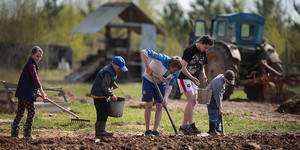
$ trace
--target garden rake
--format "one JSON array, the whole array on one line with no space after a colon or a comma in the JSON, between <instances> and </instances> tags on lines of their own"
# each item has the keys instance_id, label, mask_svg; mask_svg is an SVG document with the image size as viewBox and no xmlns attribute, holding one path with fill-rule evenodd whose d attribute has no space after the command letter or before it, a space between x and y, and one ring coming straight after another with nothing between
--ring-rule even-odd
<instances>
[{"instance_id":1,"label":"garden rake","mask_svg":"<svg viewBox=\"0 0 300 150\"><path fill-rule=\"evenodd\" d=\"M165 106L163 106L166 111L170 121L174 130L175 134L178 134L176 127L169 112L167 107ZM157 91L159 95L161 100L162 100L163 103L164 101L163 96L162 95L157 84L155 79L154 78L152 74L149 76L151 77L153 81Z\"/></svg>"},{"instance_id":2,"label":"garden rake","mask_svg":"<svg viewBox=\"0 0 300 150\"><path fill-rule=\"evenodd\" d=\"M77 119L71 119L71 124L74 123L89 122L90 122L90 120L84 119L82 119L78 116L72 112L66 109L55 102L48 98L45 100L47 101L59 108L65 112L69 113L70 114L76 118ZM42 97L39 93L38 96Z\"/></svg>"}]
</instances>

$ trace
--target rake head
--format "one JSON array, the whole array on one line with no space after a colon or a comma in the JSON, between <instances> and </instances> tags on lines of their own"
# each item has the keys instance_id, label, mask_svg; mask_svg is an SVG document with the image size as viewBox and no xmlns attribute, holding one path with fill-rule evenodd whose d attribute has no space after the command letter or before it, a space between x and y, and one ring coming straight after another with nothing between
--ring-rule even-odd
<instances>
[{"instance_id":1,"label":"rake head","mask_svg":"<svg viewBox=\"0 0 300 150\"><path fill-rule=\"evenodd\" d=\"M76 118L78 119L71 119L71 123L89 123L91 121L86 119L82 119Z\"/></svg>"}]
</instances>

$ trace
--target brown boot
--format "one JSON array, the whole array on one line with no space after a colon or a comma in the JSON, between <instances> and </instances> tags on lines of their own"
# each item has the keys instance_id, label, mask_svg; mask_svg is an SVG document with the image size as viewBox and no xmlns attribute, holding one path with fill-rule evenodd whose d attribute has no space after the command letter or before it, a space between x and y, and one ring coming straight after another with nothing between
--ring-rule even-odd
<instances>
[{"instance_id":1,"label":"brown boot","mask_svg":"<svg viewBox=\"0 0 300 150\"><path fill-rule=\"evenodd\" d=\"M111 137L115 134L114 133L110 133L106 131L105 130L106 122L96 122L95 125L95 135L97 138L102 137Z\"/></svg>"}]
</instances>

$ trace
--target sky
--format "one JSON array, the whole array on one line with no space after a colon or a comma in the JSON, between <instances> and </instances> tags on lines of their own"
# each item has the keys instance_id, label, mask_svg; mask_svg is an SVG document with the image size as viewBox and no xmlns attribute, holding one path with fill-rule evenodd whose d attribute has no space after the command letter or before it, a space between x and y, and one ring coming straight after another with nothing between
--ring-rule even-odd
<instances>
[{"instance_id":1,"label":"sky","mask_svg":"<svg viewBox=\"0 0 300 150\"><path fill-rule=\"evenodd\" d=\"M287 9L289 15L291 16L292 20L297 21L295 22L300 22L300 17L298 13L294 10L293 5L293 0L281 0L282 4L282 7L286 9ZM178 2L185 11L186 12L190 10L191 10L190 4L191 2L195 2L197 0L177 0ZM255 10L256 8L254 6L255 0L245 0L246 2L246 6L249 6L247 7L246 8L246 12L250 12L250 10ZM297 2L300 6L300 0L296 0L296 4ZM225 2L230 2L227 0L225 0Z\"/></svg>"}]
</instances>

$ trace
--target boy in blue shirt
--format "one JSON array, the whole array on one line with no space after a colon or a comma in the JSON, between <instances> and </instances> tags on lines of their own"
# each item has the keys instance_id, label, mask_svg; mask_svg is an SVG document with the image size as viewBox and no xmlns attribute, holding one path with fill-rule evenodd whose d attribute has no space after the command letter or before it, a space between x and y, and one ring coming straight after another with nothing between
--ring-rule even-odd
<instances>
[{"instance_id":1,"label":"boy in blue shirt","mask_svg":"<svg viewBox=\"0 0 300 150\"><path fill-rule=\"evenodd\" d=\"M208 112L209 118L209 129L208 133L211 134L217 134L217 131L220 132L219 126L221 121L220 115L223 113L222 110L222 104L223 94L225 93L225 89L227 84L234 85L235 77L235 75L233 71L231 70L227 70L224 74L220 74L213 79L207 87L206 89L208 90L212 90L212 95L211 99L210 104L207 105Z\"/></svg>"},{"instance_id":2,"label":"boy in blue shirt","mask_svg":"<svg viewBox=\"0 0 300 150\"><path fill-rule=\"evenodd\" d=\"M141 51L142 54L142 58L146 68L143 78L142 97L142 101L146 102L145 111L144 115L145 119L146 130L145 135L149 135L162 136L157 130L161 119L162 113L162 106L167 106L167 100L171 92L173 86L176 80L180 73L182 66L181 61L183 60L179 56L175 56L171 58L168 56L161 53L157 53L152 50L145 49ZM155 102L156 104L155 120L153 129L152 131L149 129L151 117L151 111L154 102ZM164 104L161 100L150 75L152 75L156 81L161 92L164 97ZM148 58L151 58L152 60L149 64L148 62ZM153 103L153 99L154 97L154 101Z\"/></svg>"},{"instance_id":3,"label":"boy in blue shirt","mask_svg":"<svg viewBox=\"0 0 300 150\"><path fill-rule=\"evenodd\" d=\"M98 137L109 136L107 137L113 136L113 133L106 132L105 129L107 119L109 114L108 97L111 97L111 100L117 101L117 97L111 90L112 86L115 90L119 86L114 82L117 78L118 73L121 71L128 71L127 67L125 66L125 62L123 58L119 56L115 56L117 57L114 57L112 63L109 64L103 67L98 73L96 77L91 90L91 94L94 100L94 104L96 109L97 117L97 121L95 124L95 135L98 139Z\"/></svg>"}]
</instances>

